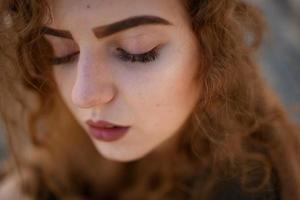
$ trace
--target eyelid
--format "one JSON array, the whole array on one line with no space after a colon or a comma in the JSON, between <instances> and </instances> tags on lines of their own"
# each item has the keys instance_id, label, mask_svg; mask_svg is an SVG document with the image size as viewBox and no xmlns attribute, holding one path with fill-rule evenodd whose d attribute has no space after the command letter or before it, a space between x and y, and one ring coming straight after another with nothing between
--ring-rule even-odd
<instances>
[{"instance_id":1,"label":"eyelid","mask_svg":"<svg viewBox=\"0 0 300 200\"><path fill-rule=\"evenodd\" d=\"M69 54L69 52L78 52L79 50L79 48L75 41L68 39L60 38L53 36L49 35L49 36L44 35L44 37L50 46L52 47L54 56L58 58L61 58L66 57L74 53Z\"/></svg>"},{"instance_id":2,"label":"eyelid","mask_svg":"<svg viewBox=\"0 0 300 200\"><path fill-rule=\"evenodd\" d=\"M144 51L140 53L131 53L131 52L119 47L116 49L117 51L124 52L133 56L140 56L153 51L156 50L158 50L160 47L160 45L158 45L148 50Z\"/></svg>"},{"instance_id":3,"label":"eyelid","mask_svg":"<svg viewBox=\"0 0 300 200\"><path fill-rule=\"evenodd\" d=\"M79 55L80 52L78 51L73 53L72 53L65 56L59 57L53 57L51 60L51 64L53 65L57 65L67 63L74 60L75 59L77 55Z\"/></svg>"},{"instance_id":4,"label":"eyelid","mask_svg":"<svg viewBox=\"0 0 300 200\"><path fill-rule=\"evenodd\" d=\"M134 63L146 63L151 62L156 60L159 55L159 51L161 47L161 45L157 45L157 46L146 52L141 53L137 54L133 54L129 53L125 50L121 48L117 48L118 53L117 54L117 55L122 61Z\"/></svg>"},{"instance_id":5,"label":"eyelid","mask_svg":"<svg viewBox=\"0 0 300 200\"><path fill-rule=\"evenodd\" d=\"M123 38L118 41L119 45L124 48L124 50L133 54L141 54L151 50L160 43L164 43L161 40L155 37L151 37L151 35L142 33L144 34L140 34L126 37L127 38Z\"/></svg>"}]
</instances>

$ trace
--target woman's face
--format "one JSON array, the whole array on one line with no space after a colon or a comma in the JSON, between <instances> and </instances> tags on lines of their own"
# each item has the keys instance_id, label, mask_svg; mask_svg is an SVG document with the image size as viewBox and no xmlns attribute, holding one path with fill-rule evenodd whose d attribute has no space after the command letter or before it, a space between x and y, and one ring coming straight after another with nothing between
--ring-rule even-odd
<instances>
[{"instance_id":1,"label":"woman's face","mask_svg":"<svg viewBox=\"0 0 300 200\"><path fill-rule=\"evenodd\" d=\"M53 21L46 25L45 36L53 47L54 51L53 67L55 80L65 103L79 123L89 136L99 153L108 159L119 161L129 161L138 159L169 144L190 115L199 97L195 76L199 63L199 54L197 40L190 28L189 20L185 11L179 0L57 0L49 1L53 14ZM106 128L102 127L100 120L124 127Z\"/></svg>"}]
</instances>

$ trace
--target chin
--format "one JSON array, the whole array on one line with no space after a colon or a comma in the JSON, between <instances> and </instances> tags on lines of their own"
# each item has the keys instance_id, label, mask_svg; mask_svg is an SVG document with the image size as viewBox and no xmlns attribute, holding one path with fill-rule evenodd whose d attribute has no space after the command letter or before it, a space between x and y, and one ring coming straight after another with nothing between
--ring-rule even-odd
<instances>
[{"instance_id":1,"label":"chin","mask_svg":"<svg viewBox=\"0 0 300 200\"><path fill-rule=\"evenodd\" d=\"M96 148L99 154L103 157L108 160L119 162L127 162L136 161L141 159L146 156L149 152L148 151L144 152L142 152L132 151L132 152L124 150L120 151L116 151L114 148L112 151L112 149L97 147L96 145Z\"/></svg>"}]
</instances>

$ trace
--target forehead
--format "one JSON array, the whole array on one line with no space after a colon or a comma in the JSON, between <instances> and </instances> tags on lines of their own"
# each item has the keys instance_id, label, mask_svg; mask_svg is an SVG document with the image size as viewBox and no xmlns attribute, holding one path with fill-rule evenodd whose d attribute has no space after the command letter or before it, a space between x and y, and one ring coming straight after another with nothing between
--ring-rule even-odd
<instances>
[{"instance_id":1,"label":"forehead","mask_svg":"<svg viewBox=\"0 0 300 200\"><path fill-rule=\"evenodd\" d=\"M48 0L52 13L53 25L58 28L68 29L68 26L72 26L72 24L78 24L82 25L84 24L92 26L97 26L114 22L126 18L133 16L140 15L155 15L169 19L177 20L181 20L183 15L185 17L185 11L182 5L180 0Z\"/></svg>"}]
</instances>

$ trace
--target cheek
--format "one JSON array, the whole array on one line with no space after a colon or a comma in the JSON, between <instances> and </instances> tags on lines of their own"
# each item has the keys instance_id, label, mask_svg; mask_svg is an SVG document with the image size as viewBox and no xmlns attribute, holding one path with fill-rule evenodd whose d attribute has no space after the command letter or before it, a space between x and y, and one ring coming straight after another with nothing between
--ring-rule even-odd
<instances>
[{"instance_id":1,"label":"cheek","mask_svg":"<svg viewBox=\"0 0 300 200\"><path fill-rule=\"evenodd\" d=\"M73 105L73 104L71 101L71 94L73 86L75 82L76 76L76 69L74 66L67 68L69 67L59 67L59 66L53 68L53 73L54 77L58 90L60 93L67 106L72 109Z\"/></svg>"},{"instance_id":2,"label":"cheek","mask_svg":"<svg viewBox=\"0 0 300 200\"><path fill-rule=\"evenodd\" d=\"M152 70L148 70L144 75L142 75L137 79L131 78L135 83L129 84L135 88L128 89L132 98L130 102L131 106L134 110L134 115L140 123L138 124L143 124L143 128L150 130L159 127L161 131L170 131L172 126L175 128L181 124L191 111L199 96L198 88L193 78L197 70L198 65L199 64L193 61L195 57L188 55L180 55L182 56L173 55L161 63Z\"/></svg>"}]
</instances>

